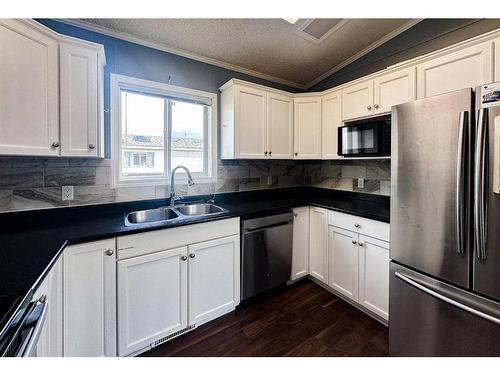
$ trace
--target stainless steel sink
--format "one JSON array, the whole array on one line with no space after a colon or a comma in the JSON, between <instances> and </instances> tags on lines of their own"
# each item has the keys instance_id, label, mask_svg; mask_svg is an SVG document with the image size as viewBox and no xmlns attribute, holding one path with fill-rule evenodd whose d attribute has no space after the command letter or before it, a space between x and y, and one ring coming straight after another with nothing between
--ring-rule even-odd
<instances>
[{"instance_id":1,"label":"stainless steel sink","mask_svg":"<svg viewBox=\"0 0 500 375\"><path fill-rule=\"evenodd\" d=\"M209 216L212 216L226 212L227 210L219 206L208 203L199 203L195 204L188 204L164 207L132 212L127 215L125 219L126 226L160 222L169 222L185 220Z\"/></svg>"},{"instance_id":2,"label":"stainless steel sink","mask_svg":"<svg viewBox=\"0 0 500 375\"><path fill-rule=\"evenodd\" d=\"M200 204L190 204L186 205L176 206L175 207L182 215L189 216L203 216L216 214L221 213L226 211L226 210L216 205L207 203Z\"/></svg>"},{"instance_id":3,"label":"stainless steel sink","mask_svg":"<svg viewBox=\"0 0 500 375\"><path fill-rule=\"evenodd\" d=\"M132 212L128 214L127 219L128 223L133 224L138 224L154 222L170 220L177 219L180 215L171 208L163 207L159 208L139 211Z\"/></svg>"}]
</instances>

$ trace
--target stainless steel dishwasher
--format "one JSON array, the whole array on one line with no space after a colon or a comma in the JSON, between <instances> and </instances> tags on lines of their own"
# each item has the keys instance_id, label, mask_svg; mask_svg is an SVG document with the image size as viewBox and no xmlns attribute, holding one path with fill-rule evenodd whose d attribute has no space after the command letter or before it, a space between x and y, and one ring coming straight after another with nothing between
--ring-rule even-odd
<instances>
[{"instance_id":1,"label":"stainless steel dishwasher","mask_svg":"<svg viewBox=\"0 0 500 375\"><path fill-rule=\"evenodd\" d=\"M241 298L245 299L276 286L283 284L290 280L291 271L292 251L293 223L293 213L286 213L244 220L242 223L242 230L243 236L242 240L241 273Z\"/></svg>"}]
</instances>

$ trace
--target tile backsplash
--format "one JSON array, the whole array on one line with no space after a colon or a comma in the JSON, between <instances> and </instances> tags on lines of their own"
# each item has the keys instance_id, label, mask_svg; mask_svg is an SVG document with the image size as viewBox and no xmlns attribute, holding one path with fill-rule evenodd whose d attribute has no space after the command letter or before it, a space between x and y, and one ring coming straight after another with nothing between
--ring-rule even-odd
<instances>
[{"instance_id":1,"label":"tile backsplash","mask_svg":"<svg viewBox=\"0 0 500 375\"><path fill-rule=\"evenodd\" d=\"M169 197L170 187L166 185L158 186L110 188L111 161L106 159L56 158L30 157L0 157L0 212L126 201ZM198 183L189 187L184 184L176 185L176 191L181 195L192 195L253 190L302 185L308 185L341 190L356 191L386 195L390 195L390 160L311 161L273 160L218 160L217 183ZM74 201L61 201L61 186L74 185ZM364 189L357 188L357 178L364 178Z\"/></svg>"}]
</instances>

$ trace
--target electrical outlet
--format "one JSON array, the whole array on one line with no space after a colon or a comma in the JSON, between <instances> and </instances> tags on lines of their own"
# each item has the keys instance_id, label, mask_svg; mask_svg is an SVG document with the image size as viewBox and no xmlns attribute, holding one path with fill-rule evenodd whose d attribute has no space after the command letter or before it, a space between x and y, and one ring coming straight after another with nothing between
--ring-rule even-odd
<instances>
[{"instance_id":1,"label":"electrical outlet","mask_svg":"<svg viewBox=\"0 0 500 375\"><path fill-rule=\"evenodd\" d=\"M268 175L267 178L267 185L270 186L273 184L273 179L271 175Z\"/></svg>"},{"instance_id":2,"label":"electrical outlet","mask_svg":"<svg viewBox=\"0 0 500 375\"><path fill-rule=\"evenodd\" d=\"M364 178L358 178L357 181L357 187L361 189L365 188L364 187Z\"/></svg>"},{"instance_id":3,"label":"electrical outlet","mask_svg":"<svg viewBox=\"0 0 500 375\"><path fill-rule=\"evenodd\" d=\"M62 186L62 199L63 201L72 200L74 199L74 187L72 186Z\"/></svg>"}]
</instances>

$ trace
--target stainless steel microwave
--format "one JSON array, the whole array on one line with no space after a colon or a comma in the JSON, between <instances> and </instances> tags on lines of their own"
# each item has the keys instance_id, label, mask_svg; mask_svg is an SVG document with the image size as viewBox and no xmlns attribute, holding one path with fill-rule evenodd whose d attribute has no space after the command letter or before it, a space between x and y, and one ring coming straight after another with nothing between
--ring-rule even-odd
<instances>
[{"instance_id":1,"label":"stainless steel microwave","mask_svg":"<svg viewBox=\"0 0 500 375\"><path fill-rule=\"evenodd\" d=\"M391 115L346 123L346 125L338 128L338 155L345 157L357 157L362 156L366 157L373 156L390 156L391 146Z\"/></svg>"}]
</instances>

